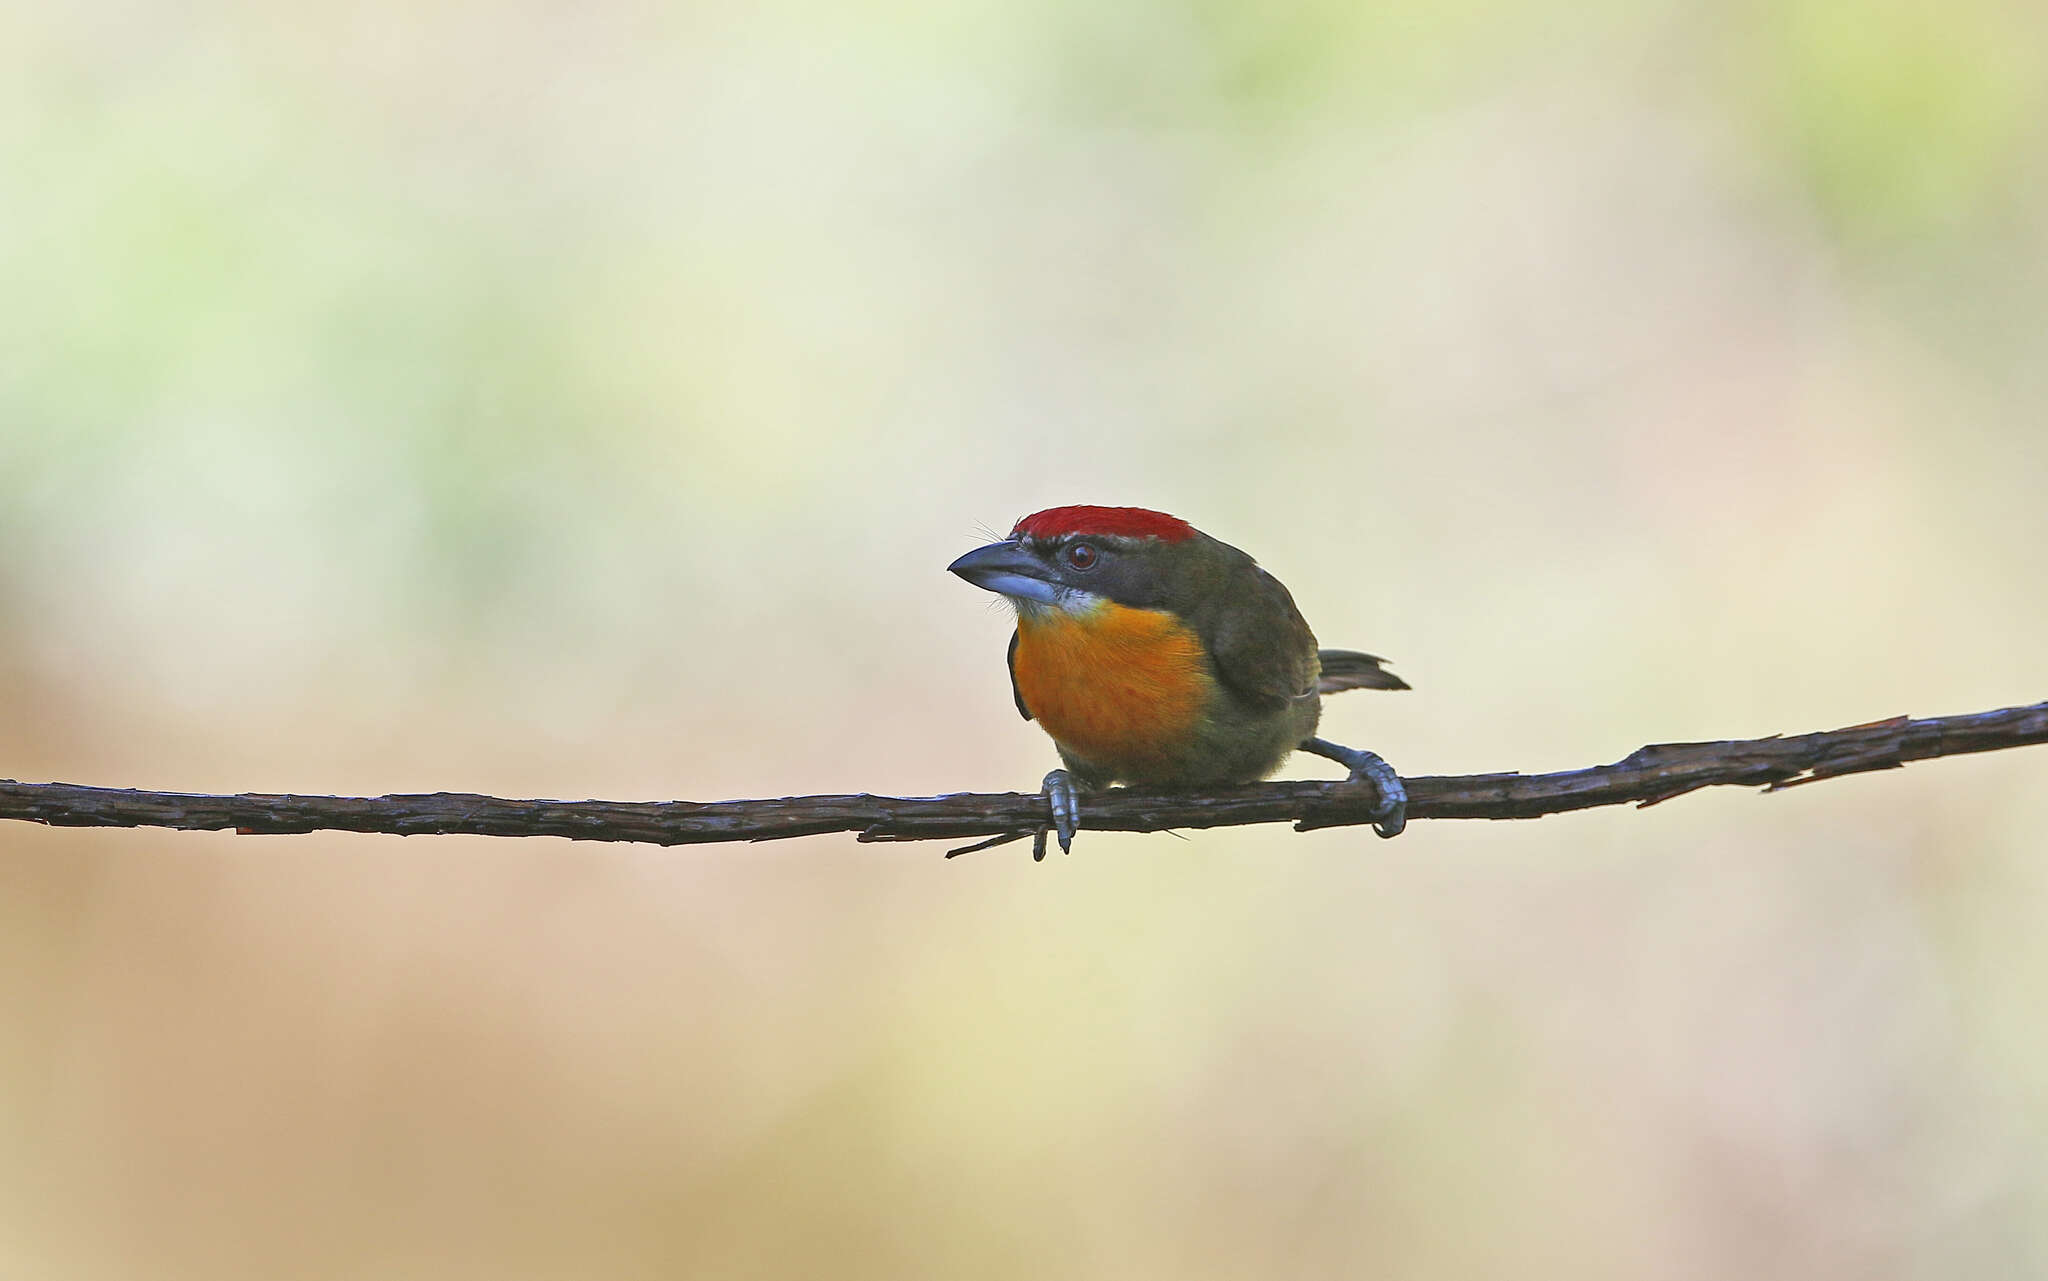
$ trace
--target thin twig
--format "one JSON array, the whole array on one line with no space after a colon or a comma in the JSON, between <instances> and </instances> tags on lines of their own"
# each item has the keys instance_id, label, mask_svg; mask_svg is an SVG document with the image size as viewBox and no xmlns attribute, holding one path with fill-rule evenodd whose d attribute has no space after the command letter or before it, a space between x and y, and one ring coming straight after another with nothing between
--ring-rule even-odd
<instances>
[{"instance_id":1,"label":"thin twig","mask_svg":"<svg viewBox=\"0 0 2048 1281\"><path fill-rule=\"evenodd\" d=\"M973 838L1034 830L1047 820L1046 800L1035 793L957 794L918 798L830 795L702 803L521 800L448 792L366 798L298 795L208 795L0 781L0 817L64 826L230 829L246 834L293 834L329 830L405 835L466 834L674 844L770 840L839 832L857 832L861 841ZM1611 765L1539 775L1512 773L1406 778L1410 819L1521 819L1595 806L1657 803L1707 786L1740 784L1773 790L1848 774L1900 767L1910 761L2048 742L2048 702L1987 712L1916 720L1902 717L1802 736L1646 746ZM1376 796L1370 786L1339 781L1266 783L1177 795L1118 788L1086 797L1082 829L1143 832L1289 821L1302 830L1369 823Z\"/></svg>"}]
</instances>

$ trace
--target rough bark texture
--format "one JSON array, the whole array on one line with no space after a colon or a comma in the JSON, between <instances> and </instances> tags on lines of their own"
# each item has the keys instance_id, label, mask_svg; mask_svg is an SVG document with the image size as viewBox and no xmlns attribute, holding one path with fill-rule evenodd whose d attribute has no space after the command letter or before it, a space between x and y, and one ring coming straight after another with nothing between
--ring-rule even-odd
<instances>
[{"instance_id":1,"label":"rough bark texture","mask_svg":"<svg viewBox=\"0 0 2048 1281\"><path fill-rule=\"evenodd\" d=\"M766 840L853 831L864 841L973 838L1034 829L1046 820L1046 801L1035 793L958 794L916 798L828 795L700 803L522 800L447 792L362 798L288 794L208 795L0 781L0 817L64 826L230 829L247 834L291 834L328 830L405 835L468 834L676 844ZM2048 742L2048 702L1993 711L1916 720L1903 717L1792 737L1645 746L1614 764L1540 775L1512 773L1407 778L1410 819L1517 819L1606 805L1655 803L1713 785L1763 786L1771 790L1853 773L1900 767L1910 761ZM1085 798L1083 830L1142 832L1289 821L1300 830L1369 823L1372 789L1339 781L1264 783L1195 794L1163 794L1118 788Z\"/></svg>"}]
</instances>

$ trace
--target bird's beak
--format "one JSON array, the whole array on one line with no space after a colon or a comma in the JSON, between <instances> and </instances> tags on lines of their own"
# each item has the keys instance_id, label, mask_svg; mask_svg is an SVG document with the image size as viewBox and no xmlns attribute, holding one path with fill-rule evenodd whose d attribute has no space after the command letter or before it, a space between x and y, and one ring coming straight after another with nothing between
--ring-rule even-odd
<instances>
[{"instance_id":1,"label":"bird's beak","mask_svg":"<svg viewBox=\"0 0 2048 1281\"><path fill-rule=\"evenodd\" d=\"M1047 570L1044 564L1025 550L1017 540L1007 540L978 548L958 558L947 569L975 586L1015 599L1051 604L1058 599L1059 587L1046 577Z\"/></svg>"}]
</instances>

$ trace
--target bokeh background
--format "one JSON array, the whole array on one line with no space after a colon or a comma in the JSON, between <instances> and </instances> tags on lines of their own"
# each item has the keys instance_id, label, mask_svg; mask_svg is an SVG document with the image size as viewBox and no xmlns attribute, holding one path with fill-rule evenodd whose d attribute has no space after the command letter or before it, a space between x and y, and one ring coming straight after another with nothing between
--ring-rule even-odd
<instances>
[{"instance_id":1,"label":"bokeh background","mask_svg":"<svg viewBox=\"0 0 2048 1281\"><path fill-rule=\"evenodd\" d=\"M682 798L1029 789L1053 758L1004 683L1005 616L942 566L1030 509L1078 500L1164 507L1255 553L1289 585L1325 641L1391 654L1416 692L1333 702L1326 725L1416 774L1581 767L1656 741L1760 735L2048 697L2048 16L2013 0L861 3L79 4L0 7L0 775L155 788ZM2010 1277L2048 1272L2047 756L2009 751L1760 798L1734 791L1515 824L1421 823L1391 844L1360 830L1084 837L1071 859L808 841L684 850L504 840L0 830L0 1271L15 1277Z\"/></svg>"}]
</instances>

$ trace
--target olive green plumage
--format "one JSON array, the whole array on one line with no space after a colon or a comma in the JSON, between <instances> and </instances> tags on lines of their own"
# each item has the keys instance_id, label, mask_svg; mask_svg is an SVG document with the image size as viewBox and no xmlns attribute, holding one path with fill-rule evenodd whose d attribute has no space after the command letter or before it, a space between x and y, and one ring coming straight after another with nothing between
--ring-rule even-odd
<instances>
[{"instance_id":1,"label":"olive green plumage","mask_svg":"<svg viewBox=\"0 0 2048 1281\"><path fill-rule=\"evenodd\" d=\"M1081 595L1098 596L1126 607L1171 613L1200 639L1215 686L1186 742L1176 748L1173 767L1163 775L1155 770L1142 780L1155 786L1192 787L1255 781L1271 774L1318 727L1321 694L1356 688L1405 689L1407 683L1382 668L1383 659L1356 651L1322 650L1286 588L1242 550L1198 532L1179 540L1108 538L1083 534L1023 542L1047 580ZM1062 746L1062 761L1086 787L1128 780L1114 763L1078 759ZM1034 716L1016 682L1017 635L1013 633L1008 650L1014 702L1026 720ZM1083 540L1097 553L1087 569L1073 568L1064 557L1069 548Z\"/></svg>"}]
</instances>

